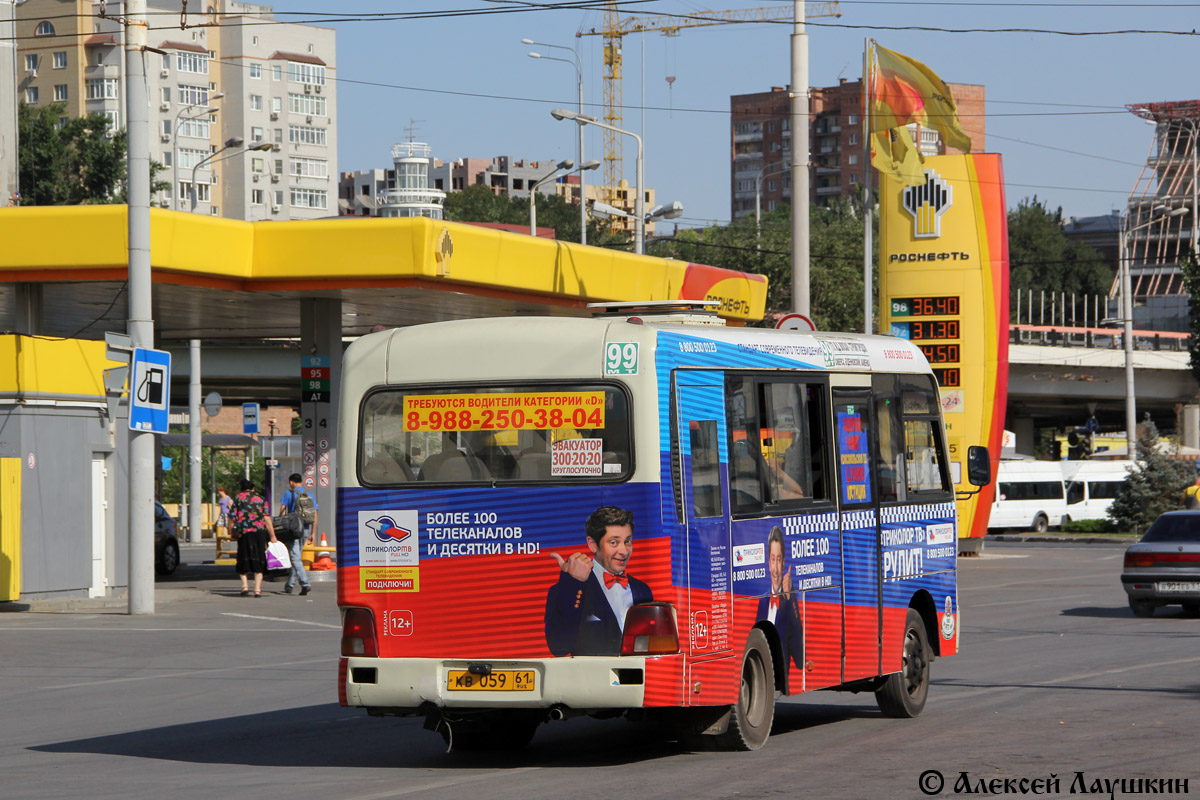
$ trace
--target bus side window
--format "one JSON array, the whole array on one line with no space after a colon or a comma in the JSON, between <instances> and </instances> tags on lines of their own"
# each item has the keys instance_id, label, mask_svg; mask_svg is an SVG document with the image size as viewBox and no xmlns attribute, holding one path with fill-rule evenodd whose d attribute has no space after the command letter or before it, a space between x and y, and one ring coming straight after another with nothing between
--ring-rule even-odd
<instances>
[{"instance_id":1,"label":"bus side window","mask_svg":"<svg viewBox=\"0 0 1200 800\"><path fill-rule=\"evenodd\" d=\"M718 424L716 420L693 420L690 424L690 461L691 471L690 478L692 491L694 516L698 518L723 516L723 504L720 492L720 482L717 434Z\"/></svg>"},{"instance_id":2,"label":"bus side window","mask_svg":"<svg viewBox=\"0 0 1200 800\"><path fill-rule=\"evenodd\" d=\"M732 510L736 512L756 511L761 508L763 492L759 468L762 455L756 455L755 450L759 448L759 431L755 413L757 406L754 396L754 381L746 376L729 376L726 381L727 426L729 441L729 478Z\"/></svg>"},{"instance_id":3,"label":"bus side window","mask_svg":"<svg viewBox=\"0 0 1200 800\"><path fill-rule=\"evenodd\" d=\"M1073 482L1068 485L1066 496L1066 500L1068 505L1079 503L1084 500L1084 484L1081 482Z\"/></svg>"},{"instance_id":4,"label":"bus side window","mask_svg":"<svg viewBox=\"0 0 1200 800\"><path fill-rule=\"evenodd\" d=\"M881 502L902 502L906 500L906 465L904 435L904 425L901 417L899 404L895 395L890 393L876 398L876 415L879 434L879 454L878 495Z\"/></svg>"},{"instance_id":5,"label":"bus side window","mask_svg":"<svg viewBox=\"0 0 1200 800\"><path fill-rule=\"evenodd\" d=\"M937 423L940 409L940 395L930 376L905 375L900 378L900 407L904 422L904 442L906 459L905 480L908 493L925 492L950 492L949 470L942 458L943 449L941 426Z\"/></svg>"}]
</instances>

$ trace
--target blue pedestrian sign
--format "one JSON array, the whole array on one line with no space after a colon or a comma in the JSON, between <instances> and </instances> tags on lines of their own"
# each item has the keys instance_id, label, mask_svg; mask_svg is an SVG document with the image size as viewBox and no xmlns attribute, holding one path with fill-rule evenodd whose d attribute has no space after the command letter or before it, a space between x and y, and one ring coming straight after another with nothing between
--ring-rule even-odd
<instances>
[{"instance_id":1,"label":"blue pedestrian sign","mask_svg":"<svg viewBox=\"0 0 1200 800\"><path fill-rule=\"evenodd\" d=\"M170 355L168 352L134 347L132 355L132 371L130 387L130 406L129 425L131 430L167 434L169 423Z\"/></svg>"},{"instance_id":2,"label":"blue pedestrian sign","mask_svg":"<svg viewBox=\"0 0 1200 800\"><path fill-rule=\"evenodd\" d=\"M255 434L259 433L259 403L248 402L243 404L243 434Z\"/></svg>"}]
</instances>

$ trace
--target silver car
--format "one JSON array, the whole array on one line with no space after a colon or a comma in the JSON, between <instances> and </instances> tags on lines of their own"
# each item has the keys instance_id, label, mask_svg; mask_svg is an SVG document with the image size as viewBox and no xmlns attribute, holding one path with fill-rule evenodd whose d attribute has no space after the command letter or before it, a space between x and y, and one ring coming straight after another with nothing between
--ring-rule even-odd
<instances>
[{"instance_id":1,"label":"silver car","mask_svg":"<svg viewBox=\"0 0 1200 800\"><path fill-rule=\"evenodd\" d=\"M1181 604L1185 612L1192 615L1200 613L1200 511L1189 510L1164 513L1150 527L1140 541L1126 550L1121 581L1127 593L1131 611L1138 617L1151 617L1158 606Z\"/></svg>"}]
</instances>

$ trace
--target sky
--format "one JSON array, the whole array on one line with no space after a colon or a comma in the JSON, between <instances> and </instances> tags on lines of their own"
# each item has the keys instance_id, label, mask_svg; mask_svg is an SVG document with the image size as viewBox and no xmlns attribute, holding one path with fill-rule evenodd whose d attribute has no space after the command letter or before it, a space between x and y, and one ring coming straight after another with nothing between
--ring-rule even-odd
<instances>
[{"instance_id":1,"label":"sky","mask_svg":"<svg viewBox=\"0 0 1200 800\"><path fill-rule=\"evenodd\" d=\"M865 38L924 62L948 82L986 86L987 151L1003 154L1008 207L1033 196L1067 216L1099 215L1123 208L1148 154L1154 128L1125 110L1126 104L1199 97L1191 65L1200 60L1200 36L1195 35L1200 2L912 2L896 0L841 0L841 18L813 18L808 26L811 87L860 78ZM571 64L528 58L530 50L573 60L572 53L521 44L523 38L577 49L583 68L586 111L599 116L602 108L602 37L575 35L603 25L603 11L544 7L567 4L550 0L344 0L336 5L308 0L271 0L279 20L317 22L332 9L344 14L477 12L444 18L321 22L337 30L338 169L345 171L391 166L390 145L410 137L430 144L437 159L508 156L536 161L575 158L578 136L573 123L552 119L552 107L577 107L577 76ZM658 201L682 201L685 227L730 220L730 97L789 83L791 24L759 23L685 29L676 37L636 33L624 37L624 128L645 135L645 184L656 189ZM749 8L746 0L706 3L680 0L623 1L623 16ZM588 127L585 159L602 157L602 130ZM624 176L633 184L635 142L626 136ZM1188 35L1123 32L1112 31L1177 31Z\"/></svg>"}]
</instances>

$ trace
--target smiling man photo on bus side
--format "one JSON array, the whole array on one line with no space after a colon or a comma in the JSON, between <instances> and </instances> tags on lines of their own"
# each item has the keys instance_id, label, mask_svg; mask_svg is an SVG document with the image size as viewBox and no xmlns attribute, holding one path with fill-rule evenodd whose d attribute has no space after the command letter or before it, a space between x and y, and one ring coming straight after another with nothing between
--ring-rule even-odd
<instances>
[{"instance_id":1,"label":"smiling man photo on bus side","mask_svg":"<svg viewBox=\"0 0 1200 800\"><path fill-rule=\"evenodd\" d=\"M768 620L778 631L782 651L786 656L784 663L785 686L791 664L801 665L803 658L803 626L800 613L797 594L793 592L791 574L786 565L784 538L782 528L774 525L770 531L767 544L768 564L771 583L771 593L760 598L756 620Z\"/></svg>"},{"instance_id":2,"label":"smiling man photo on bus side","mask_svg":"<svg viewBox=\"0 0 1200 800\"><path fill-rule=\"evenodd\" d=\"M554 656L619 655L626 612L631 606L652 601L653 595L648 585L626 572L633 548L633 512L612 506L601 506L590 515L585 524L586 539L591 555L577 551L566 559L556 553L551 553L561 567L558 581L548 590L545 614L545 636L550 650Z\"/></svg>"}]
</instances>

